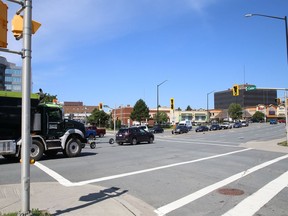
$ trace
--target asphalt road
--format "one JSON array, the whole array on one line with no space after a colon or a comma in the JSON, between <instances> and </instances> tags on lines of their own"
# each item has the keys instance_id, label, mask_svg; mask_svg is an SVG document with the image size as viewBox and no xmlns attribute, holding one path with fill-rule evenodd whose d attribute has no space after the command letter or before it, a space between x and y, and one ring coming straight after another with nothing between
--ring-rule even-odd
<instances>
[{"instance_id":1,"label":"asphalt road","mask_svg":"<svg viewBox=\"0 0 288 216\"><path fill-rule=\"evenodd\" d=\"M142 200L155 208L158 215L178 216L205 215L288 215L287 198L288 166L288 155L277 152L264 151L242 147L241 144L250 141L265 141L285 137L285 128L283 124L274 125L264 124L252 124L247 128L231 129L201 133L197 133L193 130L187 134L173 135L170 130L162 134L156 134L154 144L124 145L108 144L108 140L112 135L99 139L95 150L88 146L83 149L81 157L73 158L65 158L60 154L53 159L45 158L31 167L31 182L53 182L57 181L64 186L79 186L87 184L94 184L109 188L116 187L122 190L127 190L129 194ZM8 163L4 158L0 158L0 185L7 184L20 183L20 163Z\"/></svg>"}]
</instances>

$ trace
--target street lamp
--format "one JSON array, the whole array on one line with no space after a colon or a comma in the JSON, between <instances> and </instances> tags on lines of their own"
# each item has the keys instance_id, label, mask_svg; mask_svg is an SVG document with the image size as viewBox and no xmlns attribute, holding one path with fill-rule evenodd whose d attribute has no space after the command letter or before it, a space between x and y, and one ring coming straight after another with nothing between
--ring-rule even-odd
<instances>
[{"instance_id":1,"label":"street lamp","mask_svg":"<svg viewBox=\"0 0 288 216\"><path fill-rule=\"evenodd\" d=\"M157 85L157 111L156 115L157 125L159 122L159 86L160 86L168 80L166 80Z\"/></svg>"},{"instance_id":2,"label":"street lamp","mask_svg":"<svg viewBox=\"0 0 288 216\"><path fill-rule=\"evenodd\" d=\"M216 91L214 90L208 93L207 94L207 124L209 121L209 110L208 112L209 106L209 95L214 92Z\"/></svg>"},{"instance_id":3,"label":"street lamp","mask_svg":"<svg viewBox=\"0 0 288 216\"><path fill-rule=\"evenodd\" d=\"M264 17L277 19L282 20L284 20L285 24L286 37L286 41L287 57L287 64L288 62L288 33L287 20L287 16L282 17L272 16L260 14L246 14L245 17L260 16Z\"/></svg>"},{"instance_id":4,"label":"street lamp","mask_svg":"<svg viewBox=\"0 0 288 216\"><path fill-rule=\"evenodd\" d=\"M260 14L246 14L245 17L260 16L270 18L278 19L280 20L284 20L285 24L285 28L286 40L287 60L287 64L288 62L288 33L287 20L287 16L282 17L272 16ZM287 107L286 96L287 92L285 90L285 109L286 125L286 141L288 144L288 126L287 111Z\"/></svg>"},{"instance_id":5,"label":"street lamp","mask_svg":"<svg viewBox=\"0 0 288 216\"><path fill-rule=\"evenodd\" d=\"M113 117L114 127L114 137L116 134L116 104L115 107L113 116L115 117ZM103 107L108 108L112 110L114 110L112 108L107 105L103 105Z\"/></svg>"}]
</instances>

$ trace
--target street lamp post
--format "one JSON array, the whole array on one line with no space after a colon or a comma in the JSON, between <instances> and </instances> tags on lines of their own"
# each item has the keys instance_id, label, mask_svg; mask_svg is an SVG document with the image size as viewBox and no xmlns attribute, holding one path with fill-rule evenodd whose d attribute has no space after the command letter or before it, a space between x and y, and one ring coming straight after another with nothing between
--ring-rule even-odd
<instances>
[{"instance_id":1,"label":"street lamp post","mask_svg":"<svg viewBox=\"0 0 288 216\"><path fill-rule=\"evenodd\" d=\"M114 109L113 109L107 105L103 105L103 107L108 108L112 110L114 110L114 115L113 113L114 118L113 116L114 130L114 137L116 134L116 104Z\"/></svg>"},{"instance_id":2,"label":"street lamp post","mask_svg":"<svg viewBox=\"0 0 288 216\"><path fill-rule=\"evenodd\" d=\"M157 125L159 122L159 86L160 86L166 82L168 80L166 80L157 85L157 111L156 115Z\"/></svg>"},{"instance_id":3,"label":"street lamp post","mask_svg":"<svg viewBox=\"0 0 288 216\"><path fill-rule=\"evenodd\" d=\"M287 20L287 16L282 17L272 16L260 14L246 14L245 17L260 16L264 17L277 19L282 20L284 20L285 24L285 28L286 40L286 48L287 60L287 64L288 62L288 31Z\"/></svg>"},{"instance_id":4,"label":"street lamp post","mask_svg":"<svg viewBox=\"0 0 288 216\"><path fill-rule=\"evenodd\" d=\"M207 124L209 121L209 95L214 92L216 91L214 90L208 93L207 94L207 119L206 117L207 120Z\"/></svg>"},{"instance_id":5,"label":"street lamp post","mask_svg":"<svg viewBox=\"0 0 288 216\"><path fill-rule=\"evenodd\" d=\"M287 20L287 16L281 17L267 15L259 14L246 14L245 17L260 16L270 18L282 20L284 20L285 24L286 43L286 48L287 62L288 64L288 31ZM287 93L285 89L285 109L286 125L286 140L288 144L288 125L287 112L287 108L286 95Z\"/></svg>"}]
</instances>

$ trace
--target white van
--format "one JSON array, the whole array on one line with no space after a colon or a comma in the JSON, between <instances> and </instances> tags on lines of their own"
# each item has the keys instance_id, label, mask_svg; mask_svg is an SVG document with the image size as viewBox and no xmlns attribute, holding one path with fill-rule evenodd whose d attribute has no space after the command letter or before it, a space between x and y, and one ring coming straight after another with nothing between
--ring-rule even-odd
<instances>
[{"instance_id":1,"label":"white van","mask_svg":"<svg viewBox=\"0 0 288 216\"><path fill-rule=\"evenodd\" d=\"M180 121L178 125L183 125L187 126L189 130L192 130L192 122L189 120L183 120L185 121Z\"/></svg>"}]
</instances>

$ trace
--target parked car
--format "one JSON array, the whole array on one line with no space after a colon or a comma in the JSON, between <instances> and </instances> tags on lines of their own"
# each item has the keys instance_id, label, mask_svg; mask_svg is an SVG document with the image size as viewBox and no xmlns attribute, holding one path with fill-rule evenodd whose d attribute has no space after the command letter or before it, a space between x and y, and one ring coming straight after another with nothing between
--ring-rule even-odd
<instances>
[{"instance_id":1,"label":"parked car","mask_svg":"<svg viewBox=\"0 0 288 216\"><path fill-rule=\"evenodd\" d=\"M235 122L233 126L233 128L241 128L242 127L242 123L240 122Z\"/></svg>"},{"instance_id":2,"label":"parked car","mask_svg":"<svg viewBox=\"0 0 288 216\"><path fill-rule=\"evenodd\" d=\"M212 124L209 129L210 131L213 130L221 130L221 128L219 124Z\"/></svg>"},{"instance_id":3,"label":"parked car","mask_svg":"<svg viewBox=\"0 0 288 216\"><path fill-rule=\"evenodd\" d=\"M223 129L231 129L232 127L232 125L228 122L222 122L224 123L220 124L220 127Z\"/></svg>"},{"instance_id":4,"label":"parked car","mask_svg":"<svg viewBox=\"0 0 288 216\"><path fill-rule=\"evenodd\" d=\"M172 130L172 134L176 133L177 134L188 133L189 131L188 127L184 125L179 125L174 129L176 130Z\"/></svg>"},{"instance_id":5,"label":"parked car","mask_svg":"<svg viewBox=\"0 0 288 216\"><path fill-rule=\"evenodd\" d=\"M210 129L206 126L198 126L195 130L195 132L202 132L207 131Z\"/></svg>"},{"instance_id":6,"label":"parked car","mask_svg":"<svg viewBox=\"0 0 288 216\"><path fill-rule=\"evenodd\" d=\"M242 127L246 127L249 126L249 123L245 121L241 121L241 123Z\"/></svg>"},{"instance_id":7,"label":"parked car","mask_svg":"<svg viewBox=\"0 0 288 216\"><path fill-rule=\"evenodd\" d=\"M183 120L185 121L180 121L178 125L183 125L187 126L189 131L192 130L192 122L189 120Z\"/></svg>"},{"instance_id":8,"label":"parked car","mask_svg":"<svg viewBox=\"0 0 288 216\"><path fill-rule=\"evenodd\" d=\"M270 124L277 124L277 121L275 119L271 119L270 122Z\"/></svg>"},{"instance_id":9,"label":"parked car","mask_svg":"<svg viewBox=\"0 0 288 216\"><path fill-rule=\"evenodd\" d=\"M120 144L118 145L123 145L123 143L130 143L134 145L135 145L138 143L144 142L153 143L154 139L154 135L150 132L148 132L145 130L139 127L131 127L127 128L120 128L116 135L116 143Z\"/></svg>"},{"instance_id":10,"label":"parked car","mask_svg":"<svg viewBox=\"0 0 288 216\"><path fill-rule=\"evenodd\" d=\"M284 119L279 119L278 122L281 123L286 123L286 120Z\"/></svg>"},{"instance_id":11,"label":"parked car","mask_svg":"<svg viewBox=\"0 0 288 216\"><path fill-rule=\"evenodd\" d=\"M164 131L164 130L161 126L157 125L152 128L150 130L151 133L163 133Z\"/></svg>"}]
</instances>

